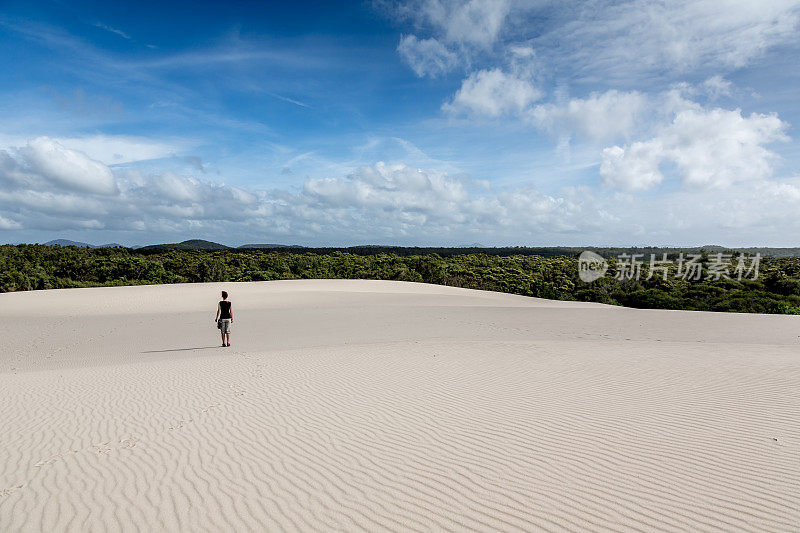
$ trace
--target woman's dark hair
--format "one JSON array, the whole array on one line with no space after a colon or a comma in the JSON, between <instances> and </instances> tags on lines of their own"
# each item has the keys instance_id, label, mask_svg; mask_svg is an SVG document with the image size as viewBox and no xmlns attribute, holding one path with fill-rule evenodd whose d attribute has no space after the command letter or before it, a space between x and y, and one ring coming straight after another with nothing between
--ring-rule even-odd
<instances>
[{"instance_id":1,"label":"woman's dark hair","mask_svg":"<svg viewBox=\"0 0 800 533\"><path fill-rule=\"evenodd\" d=\"M225 291L222 291L222 297L223 299L227 299L228 295L229 294Z\"/></svg>"}]
</instances>

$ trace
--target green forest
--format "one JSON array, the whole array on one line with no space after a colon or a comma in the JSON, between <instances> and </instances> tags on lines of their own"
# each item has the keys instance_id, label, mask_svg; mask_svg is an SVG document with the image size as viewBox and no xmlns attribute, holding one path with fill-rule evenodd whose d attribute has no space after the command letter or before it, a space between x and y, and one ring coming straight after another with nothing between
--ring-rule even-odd
<instances>
[{"instance_id":1,"label":"green forest","mask_svg":"<svg viewBox=\"0 0 800 533\"><path fill-rule=\"evenodd\" d=\"M186 250L174 249L136 250L125 248L83 248L23 244L0 246L0 292L106 286L237 281L258 281L321 278L393 280L420 282L510 293L551 299L589 301L640 308L675 309L784 314L800 314L800 257L761 257L757 279L733 276L717 279L704 275L697 279L680 277L675 263L649 278L647 256L638 279L615 275L624 270L615 258L610 258L607 275L589 284L579 279L577 254L547 257L536 255L492 255L484 253L400 255L396 253L357 254L344 252L318 253L305 251L243 250ZM708 268L714 260L715 252L700 251L699 263Z\"/></svg>"}]
</instances>

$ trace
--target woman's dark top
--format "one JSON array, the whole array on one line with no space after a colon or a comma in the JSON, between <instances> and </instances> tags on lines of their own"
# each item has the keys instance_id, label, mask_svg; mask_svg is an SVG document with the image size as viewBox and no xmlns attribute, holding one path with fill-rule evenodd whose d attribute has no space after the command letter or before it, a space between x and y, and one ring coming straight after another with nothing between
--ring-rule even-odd
<instances>
[{"instance_id":1,"label":"woman's dark top","mask_svg":"<svg viewBox=\"0 0 800 533\"><path fill-rule=\"evenodd\" d=\"M221 314L220 315L220 319L230 319L232 318L230 310L231 310L231 302L224 300L219 302Z\"/></svg>"}]
</instances>

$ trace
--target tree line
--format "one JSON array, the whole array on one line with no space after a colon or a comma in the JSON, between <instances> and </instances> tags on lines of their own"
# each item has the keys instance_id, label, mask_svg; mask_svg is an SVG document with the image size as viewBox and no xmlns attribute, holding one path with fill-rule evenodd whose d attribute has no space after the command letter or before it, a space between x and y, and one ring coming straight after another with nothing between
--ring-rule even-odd
<instances>
[{"instance_id":1,"label":"tree line","mask_svg":"<svg viewBox=\"0 0 800 533\"><path fill-rule=\"evenodd\" d=\"M620 267L615 258L609 258L609 273L598 280L588 283L579 280L577 254L548 257L533 255L494 255L475 253L444 256L434 253L411 255L388 253L362 255L337 251L329 253L254 250L243 253L239 251L179 250L139 251L125 248L87 248L34 245L2 245L0 249L0 292L86 287L233 281L260 281L321 278L394 280L420 282L494 291L559 300L587 301L641 308L792 314L800 314L800 257L765 257L761 259L758 278L684 279L675 274L676 265L669 267L669 275L648 277L646 262L639 279L613 277ZM702 262L710 262L714 255L701 250Z\"/></svg>"}]
</instances>

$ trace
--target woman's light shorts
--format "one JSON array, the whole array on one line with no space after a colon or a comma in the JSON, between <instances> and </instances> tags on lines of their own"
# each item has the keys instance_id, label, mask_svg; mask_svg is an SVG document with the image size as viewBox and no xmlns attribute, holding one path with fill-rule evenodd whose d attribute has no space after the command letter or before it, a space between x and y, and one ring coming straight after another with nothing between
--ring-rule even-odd
<instances>
[{"instance_id":1,"label":"woman's light shorts","mask_svg":"<svg viewBox=\"0 0 800 533\"><path fill-rule=\"evenodd\" d=\"M223 334L226 334L231 332L232 323L232 319L220 319L220 329Z\"/></svg>"}]
</instances>

